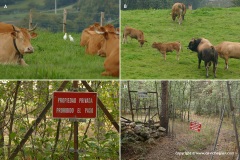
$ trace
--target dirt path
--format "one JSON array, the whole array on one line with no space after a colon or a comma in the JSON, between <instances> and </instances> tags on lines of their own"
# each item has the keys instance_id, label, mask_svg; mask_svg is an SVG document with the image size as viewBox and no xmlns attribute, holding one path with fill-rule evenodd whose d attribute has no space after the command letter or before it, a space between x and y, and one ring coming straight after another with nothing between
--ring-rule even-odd
<instances>
[{"instance_id":1,"label":"dirt path","mask_svg":"<svg viewBox=\"0 0 240 160\"><path fill-rule=\"evenodd\" d=\"M132 144L125 147L125 151L121 158L124 160L200 160L211 159L211 154L215 154L213 160L236 160L237 156L236 141L234 132L232 128L231 120L225 120L221 129L217 145L215 152L216 153L212 152L214 143L216 138L219 124L219 120L217 118L196 116L193 118L202 123L202 127L201 132L196 132L189 129L189 122L175 122L174 131L175 138L167 137L160 137L159 139L155 139L154 143L150 144L146 142L142 142L137 144Z\"/></svg>"},{"instance_id":2,"label":"dirt path","mask_svg":"<svg viewBox=\"0 0 240 160\"><path fill-rule=\"evenodd\" d=\"M148 152L148 153L144 158L144 159L149 160L174 160L179 158L175 154L177 150L176 145L176 141L174 139L167 137L163 137L165 138L161 138L157 140L156 139L156 144L153 149Z\"/></svg>"},{"instance_id":3,"label":"dirt path","mask_svg":"<svg viewBox=\"0 0 240 160\"><path fill-rule=\"evenodd\" d=\"M209 153L211 154L213 149L213 145L215 141L216 137L216 135L214 135L210 141L213 142L207 145L196 147L196 143L193 149L189 144L190 141L195 140L193 139L197 137L192 137L188 130L183 130L179 126L176 130L176 135L178 135L174 138L164 137L158 140L156 140L156 145L151 147L153 148L147 152L147 156L146 154L143 159L150 160L180 160L184 159L189 160L194 160L211 159L211 155L206 155ZM234 150L237 154L236 145L234 131L230 129L222 128L219 136L217 146L215 151L218 154L214 155L213 160L231 160L236 159L236 155L234 155ZM198 152L199 153L203 155L178 155L181 154L188 154L188 152L192 152L189 154L194 154L194 152ZM215 134L217 133L212 133Z\"/></svg>"}]
</instances>

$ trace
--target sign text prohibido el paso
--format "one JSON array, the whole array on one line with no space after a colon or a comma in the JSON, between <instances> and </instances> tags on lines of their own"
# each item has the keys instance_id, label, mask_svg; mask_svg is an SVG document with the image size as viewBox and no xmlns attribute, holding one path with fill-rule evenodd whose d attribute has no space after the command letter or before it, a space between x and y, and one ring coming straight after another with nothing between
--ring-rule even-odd
<instances>
[{"instance_id":1,"label":"sign text prohibido el paso","mask_svg":"<svg viewBox=\"0 0 240 160\"><path fill-rule=\"evenodd\" d=\"M90 118L96 118L97 112L97 93L95 92L54 92L53 95L53 118L85 118L83 119Z\"/></svg>"}]
</instances>

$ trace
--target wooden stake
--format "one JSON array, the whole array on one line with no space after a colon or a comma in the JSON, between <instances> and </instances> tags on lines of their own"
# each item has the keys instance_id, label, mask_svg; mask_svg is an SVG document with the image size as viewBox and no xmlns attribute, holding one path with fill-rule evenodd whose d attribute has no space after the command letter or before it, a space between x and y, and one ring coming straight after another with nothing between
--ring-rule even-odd
<instances>
[{"instance_id":1,"label":"wooden stake","mask_svg":"<svg viewBox=\"0 0 240 160\"><path fill-rule=\"evenodd\" d=\"M104 12L101 12L101 14L100 25L103 26L104 22Z\"/></svg>"},{"instance_id":2,"label":"wooden stake","mask_svg":"<svg viewBox=\"0 0 240 160\"><path fill-rule=\"evenodd\" d=\"M67 15L67 11L68 10L64 9L63 16L63 33L66 33L66 23Z\"/></svg>"},{"instance_id":3,"label":"wooden stake","mask_svg":"<svg viewBox=\"0 0 240 160\"><path fill-rule=\"evenodd\" d=\"M32 29L32 9L30 9L29 16L29 29Z\"/></svg>"}]
</instances>

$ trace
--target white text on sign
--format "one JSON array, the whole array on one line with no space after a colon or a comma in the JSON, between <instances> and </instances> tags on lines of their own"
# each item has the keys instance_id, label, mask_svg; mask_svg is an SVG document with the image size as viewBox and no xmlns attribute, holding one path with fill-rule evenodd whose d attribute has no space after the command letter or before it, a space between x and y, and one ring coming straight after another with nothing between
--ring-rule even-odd
<instances>
[{"instance_id":1,"label":"white text on sign","mask_svg":"<svg viewBox=\"0 0 240 160\"><path fill-rule=\"evenodd\" d=\"M56 113L74 113L74 108L56 108ZM85 108L85 113L94 113L93 108ZM77 108L77 113L81 113L81 108Z\"/></svg>"},{"instance_id":2,"label":"white text on sign","mask_svg":"<svg viewBox=\"0 0 240 160\"><path fill-rule=\"evenodd\" d=\"M58 103L76 103L76 101L77 103L76 98L58 98ZM93 103L93 99L91 98L79 98L78 103Z\"/></svg>"}]
</instances>

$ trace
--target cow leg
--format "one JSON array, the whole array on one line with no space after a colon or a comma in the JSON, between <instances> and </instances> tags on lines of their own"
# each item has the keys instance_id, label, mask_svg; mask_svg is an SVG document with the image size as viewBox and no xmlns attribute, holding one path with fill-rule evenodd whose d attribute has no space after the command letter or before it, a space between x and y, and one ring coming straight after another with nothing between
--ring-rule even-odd
<instances>
[{"instance_id":1,"label":"cow leg","mask_svg":"<svg viewBox=\"0 0 240 160\"><path fill-rule=\"evenodd\" d=\"M165 61L166 59L166 52L163 53L164 59Z\"/></svg>"},{"instance_id":2,"label":"cow leg","mask_svg":"<svg viewBox=\"0 0 240 160\"><path fill-rule=\"evenodd\" d=\"M182 22L182 20L181 15L178 20L179 24L180 26Z\"/></svg>"},{"instance_id":3,"label":"cow leg","mask_svg":"<svg viewBox=\"0 0 240 160\"><path fill-rule=\"evenodd\" d=\"M225 58L225 69L228 70L228 58Z\"/></svg>"},{"instance_id":4,"label":"cow leg","mask_svg":"<svg viewBox=\"0 0 240 160\"><path fill-rule=\"evenodd\" d=\"M19 61L19 65L24 66L28 66L28 64L26 64L23 58L20 58Z\"/></svg>"},{"instance_id":5,"label":"cow leg","mask_svg":"<svg viewBox=\"0 0 240 160\"><path fill-rule=\"evenodd\" d=\"M179 62L179 51L177 51L177 59Z\"/></svg>"},{"instance_id":6,"label":"cow leg","mask_svg":"<svg viewBox=\"0 0 240 160\"><path fill-rule=\"evenodd\" d=\"M205 62L206 74L207 79L208 77L208 72L209 66L209 62Z\"/></svg>"},{"instance_id":7,"label":"cow leg","mask_svg":"<svg viewBox=\"0 0 240 160\"><path fill-rule=\"evenodd\" d=\"M215 62L213 62L213 66L214 78L216 78L217 63Z\"/></svg>"},{"instance_id":8,"label":"cow leg","mask_svg":"<svg viewBox=\"0 0 240 160\"><path fill-rule=\"evenodd\" d=\"M200 69L201 59L198 59L198 63L199 61L198 65L198 69Z\"/></svg>"},{"instance_id":9,"label":"cow leg","mask_svg":"<svg viewBox=\"0 0 240 160\"><path fill-rule=\"evenodd\" d=\"M123 40L122 44L127 43L127 36L125 35L123 36Z\"/></svg>"}]
</instances>

